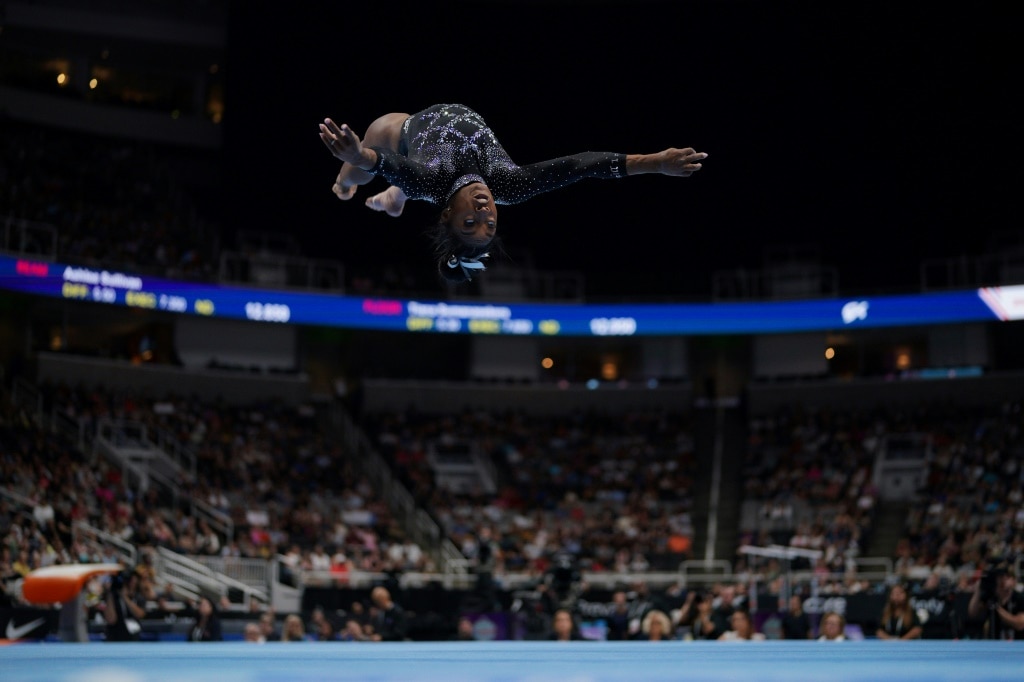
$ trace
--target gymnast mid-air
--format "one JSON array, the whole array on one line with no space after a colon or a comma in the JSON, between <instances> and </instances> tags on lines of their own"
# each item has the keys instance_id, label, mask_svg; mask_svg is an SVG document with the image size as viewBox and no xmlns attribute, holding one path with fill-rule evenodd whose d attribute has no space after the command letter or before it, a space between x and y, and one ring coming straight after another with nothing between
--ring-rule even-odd
<instances>
[{"instance_id":1,"label":"gymnast mid-air","mask_svg":"<svg viewBox=\"0 0 1024 682\"><path fill-rule=\"evenodd\" d=\"M707 154L688 148L670 148L651 154L585 152L520 166L513 162L479 113L461 104L435 104L415 114L389 113L372 122L362 139L346 124L339 125L329 118L319 125L320 137L334 157L344 162L332 188L340 200L351 200L358 186L366 184L379 175L391 183L387 189L366 199L365 206L393 217L400 216L407 200L424 200L443 208L431 234L439 273L446 280L454 283L470 281L474 273L486 269L482 261L496 245L497 204L518 204L542 193L565 187L586 178L608 179L650 173L686 178L700 169Z\"/></svg>"}]
</instances>

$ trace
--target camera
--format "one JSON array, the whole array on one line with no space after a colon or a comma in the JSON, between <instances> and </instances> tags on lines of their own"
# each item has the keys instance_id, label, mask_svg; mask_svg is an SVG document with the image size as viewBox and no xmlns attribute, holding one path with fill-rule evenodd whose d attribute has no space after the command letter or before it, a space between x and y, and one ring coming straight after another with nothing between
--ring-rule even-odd
<instances>
[{"instance_id":1,"label":"camera","mask_svg":"<svg viewBox=\"0 0 1024 682\"><path fill-rule=\"evenodd\" d=\"M997 588L1000 578L1009 572L1007 567L1003 564L997 564L984 570L979 577L978 589L979 597L982 601L989 602L995 601Z\"/></svg>"},{"instance_id":2,"label":"camera","mask_svg":"<svg viewBox=\"0 0 1024 682\"><path fill-rule=\"evenodd\" d=\"M131 575L130 571L122 571L115 574L111 577L110 588L112 592L120 592L128 582Z\"/></svg>"}]
</instances>

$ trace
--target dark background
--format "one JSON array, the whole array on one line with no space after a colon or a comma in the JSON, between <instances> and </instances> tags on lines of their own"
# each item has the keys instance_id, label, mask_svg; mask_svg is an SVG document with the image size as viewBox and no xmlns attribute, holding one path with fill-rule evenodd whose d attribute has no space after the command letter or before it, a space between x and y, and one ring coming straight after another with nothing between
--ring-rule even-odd
<instances>
[{"instance_id":1,"label":"dark background","mask_svg":"<svg viewBox=\"0 0 1024 682\"><path fill-rule=\"evenodd\" d=\"M823 265L837 267L844 292L913 291L920 287L920 266L924 259L983 254L1020 221L1016 198L1020 21L994 3L920 3L832 2L482 0L435 3L234 3L229 20L226 136L232 225L277 230L297 237L307 255L342 258L349 265L403 261L426 272L432 267L422 231L435 212L429 204L411 204L399 220L370 212L361 201L385 185L365 186L356 202L339 203L329 191L338 167L317 137L317 123L328 115L362 132L375 117L390 111L414 112L435 102L462 102L483 114L512 158L521 164L585 150L644 152L687 146L710 153L703 170L689 179L643 176L614 181L587 181L517 206L502 207L500 230L511 260L553 270L583 270L593 296L708 297L714 270L763 267L766 254L793 246L816 254Z\"/></svg>"}]
</instances>

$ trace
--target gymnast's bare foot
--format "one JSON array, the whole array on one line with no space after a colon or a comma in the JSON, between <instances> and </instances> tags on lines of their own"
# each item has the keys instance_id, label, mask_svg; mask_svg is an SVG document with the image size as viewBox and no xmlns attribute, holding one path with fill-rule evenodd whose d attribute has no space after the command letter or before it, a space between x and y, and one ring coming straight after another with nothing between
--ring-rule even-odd
<instances>
[{"instance_id":1,"label":"gymnast's bare foot","mask_svg":"<svg viewBox=\"0 0 1024 682\"><path fill-rule=\"evenodd\" d=\"M336 183L332 188L332 190L339 199L346 201L352 198L356 192L357 186L344 187Z\"/></svg>"},{"instance_id":2,"label":"gymnast's bare foot","mask_svg":"<svg viewBox=\"0 0 1024 682\"><path fill-rule=\"evenodd\" d=\"M358 185L349 183L346 177L348 169L344 168L339 172L332 189L333 193L341 200L348 200L352 198L356 192Z\"/></svg>"},{"instance_id":3,"label":"gymnast's bare foot","mask_svg":"<svg viewBox=\"0 0 1024 682\"><path fill-rule=\"evenodd\" d=\"M365 205L371 209L379 212L383 212L392 217L396 217L400 216L404 208L407 197L402 190L395 186L390 186L388 189L371 197L366 200Z\"/></svg>"}]
</instances>

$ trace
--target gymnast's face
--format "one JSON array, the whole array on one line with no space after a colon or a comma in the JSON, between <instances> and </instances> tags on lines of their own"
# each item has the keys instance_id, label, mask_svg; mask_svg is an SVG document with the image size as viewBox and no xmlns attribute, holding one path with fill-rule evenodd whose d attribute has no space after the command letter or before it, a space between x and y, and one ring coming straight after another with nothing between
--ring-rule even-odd
<instances>
[{"instance_id":1,"label":"gymnast's face","mask_svg":"<svg viewBox=\"0 0 1024 682\"><path fill-rule=\"evenodd\" d=\"M465 242L474 246L485 246L493 240L496 232L497 218L497 211L493 196L487 186L480 182L473 182L458 190L442 213L442 220Z\"/></svg>"}]
</instances>

